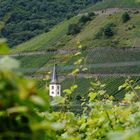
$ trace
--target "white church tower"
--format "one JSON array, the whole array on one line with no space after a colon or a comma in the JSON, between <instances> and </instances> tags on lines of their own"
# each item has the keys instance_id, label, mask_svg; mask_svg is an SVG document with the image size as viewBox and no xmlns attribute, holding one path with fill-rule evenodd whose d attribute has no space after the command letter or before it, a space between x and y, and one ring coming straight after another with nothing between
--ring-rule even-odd
<instances>
[{"instance_id":1,"label":"white church tower","mask_svg":"<svg viewBox=\"0 0 140 140\"><path fill-rule=\"evenodd\" d=\"M61 86L59 82L58 81L57 68L57 67L58 66L54 65L52 73L52 77L49 87L49 95L52 97L61 96Z\"/></svg>"}]
</instances>

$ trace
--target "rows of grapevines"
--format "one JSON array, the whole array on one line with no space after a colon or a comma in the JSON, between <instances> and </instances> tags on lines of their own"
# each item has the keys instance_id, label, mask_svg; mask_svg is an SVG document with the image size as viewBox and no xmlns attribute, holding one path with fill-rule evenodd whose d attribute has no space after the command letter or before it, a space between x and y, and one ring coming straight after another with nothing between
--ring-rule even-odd
<instances>
[{"instance_id":1,"label":"rows of grapevines","mask_svg":"<svg viewBox=\"0 0 140 140\"><path fill-rule=\"evenodd\" d=\"M105 90L106 85L102 83L97 79L90 82L91 85L88 91L88 98L82 98L80 106L82 108L82 112L76 114L71 111L70 110L71 103L70 99L75 90L79 87L74 83L67 89L63 91L65 93L63 97L56 97L52 100L49 99L48 94L48 87L46 90L38 89L35 81L27 80L23 75L19 73L15 73L13 70L18 67L18 62L11 58L6 58L8 57L0 59L0 126L0 139L5 140L13 140L17 139L22 140L37 140L35 139L44 140L115 140L139 140L140 134L140 101L139 103L140 95L139 97L140 86L136 85L134 80L129 79L125 80L124 84L118 87L120 91L122 89L126 92L124 99L120 102L114 102L114 97L107 94L106 89ZM77 73L81 70L85 70L87 69L81 66L83 59L82 57L75 62L76 69L73 70L71 74L76 77ZM5 50L5 45L0 43L0 49ZM75 54L80 56L80 53ZM75 106L77 109L79 106ZM46 79L46 83L48 82Z\"/></svg>"},{"instance_id":2,"label":"rows of grapevines","mask_svg":"<svg viewBox=\"0 0 140 140\"><path fill-rule=\"evenodd\" d=\"M125 97L122 102L113 102L113 97L108 95L105 89L105 85L98 81L91 83L91 89L90 87L88 98L81 100L81 104L82 112L75 114L70 111L71 102L69 100L77 86L78 85L73 85L68 89L64 90L65 94L63 97L56 97L50 102L48 96L48 92L43 90L38 90L34 82L26 80L23 76L14 74L8 71L4 72L0 71L0 93L1 91L0 100L0 122L1 126L0 131L0 139L36 139L38 138L42 140L50 139L51 140L85 140L102 139L111 140L115 139L130 140L132 139L139 140L140 135L140 131L139 127L140 123L140 105L138 93L139 93L140 87L136 85L133 87L133 80L126 80L124 84L120 88L124 88L126 92ZM76 109L80 106L75 106Z\"/></svg>"}]
</instances>

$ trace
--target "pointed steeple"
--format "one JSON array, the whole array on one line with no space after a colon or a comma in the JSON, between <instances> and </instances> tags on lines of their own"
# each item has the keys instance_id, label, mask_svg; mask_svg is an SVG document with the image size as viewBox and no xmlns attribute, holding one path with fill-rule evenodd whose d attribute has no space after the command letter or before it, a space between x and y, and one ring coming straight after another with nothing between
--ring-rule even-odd
<instances>
[{"instance_id":1,"label":"pointed steeple","mask_svg":"<svg viewBox=\"0 0 140 140\"><path fill-rule=\"evenodd\" d=\"M55 64L53 68L51 81L51 84L57 84L58 82L57 69L57 65Z\"/></svg>"},{"instance_id":2,"label":"pointed steeple","mask_svg":"<svg viewBox=\"0 0 140 140\"><path fill-rule=\"evenodd\" d=\"M57 69L57 65L54 65L53 69L52 70L52 77L49 87L49 95L52 97L61 96L61 85L58 81Z\"/></svg>"}]
</instances>

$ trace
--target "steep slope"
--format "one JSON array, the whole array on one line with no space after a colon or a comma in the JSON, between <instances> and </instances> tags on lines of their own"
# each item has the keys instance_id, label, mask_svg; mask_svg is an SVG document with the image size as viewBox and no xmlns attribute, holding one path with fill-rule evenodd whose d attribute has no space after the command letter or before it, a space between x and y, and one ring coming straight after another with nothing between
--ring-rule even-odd
<instances>
[{"instance_id":1,"label":"steep slope","mask_svg":"<svg viewBox=\"0 0 140 140\"><path fill-rule=\"evenodd\" d=\"M131 12L129 13L131 18L127 23L123 23L121 18L123 13L125 12L121 11L121 12L113 13L105 13L97 15L97 16L90 21L87 22L82 28L80 33L76 35L72 36L68 35L67 34L68 27L70 24L77 23L80 17L81 16L77 16L68 20L66 20L55 27L49 32L41 35L37 36L31 40L22 44L21 44L14 49L15 50L20 51L18 52L23 51L47 49L48 47L53 48L53 44L56 47L60 46L61 48L65 46L71 48L75 45L76 39L80 39L81 43L86 47L103 47L107 46L120 47L128 47L139 46L140 42L140 34L139 30L140 26L139 21L140 23L140 15L139 13ZM108 38L104 37L99 38L95 36L100 32L100 30L108 25L109 24L114 24L114 36Z\"/></svg>"},{"instance_id":2,"label":"steep slope","mask_svg":"<svg viewBox=\"0 0 140 140\"><path fill-rule=\"evenodd\" d=\"M105 73L139 73L140 65L139 67L140 55L140 51L139 47L140 41L140 31L139 33L140 25L140 13L132 10L128 12L130 16L130 20L125 23L122 22L122 16L125 10L116 11L114 10L103 13L99 11L98 15L94 16L88 21L83 24L81 30L80 28L80 33L73 35L67 35L69 26L71 24L79 24L83 16L88 14L86 13L82 14L74 17L61 23L53 28L50 32L37 36L29 41L25 42L26 43L21 44L11 51L16 52L21 53L19 52L38 51L46 51L46 55L40 56L41 55L27 56L18 56L18 59L21 60L21 64L22 68L37 68L36 70L37 72L42 70L42 68L47 68L53 65L52 59L56 58L56 63L58 63L61 68L66 68L65 70L58 72L61 74L70 73L72 64L75 60L73 54L59 54L51 53L51 54L47 52L48 49L58 49L59 51L68 49L71 50L76 48L76 44L77 40L80 40L83 47L85 51L83 51L83 56L87 59L86 63L90 68L88 72L96 74ZM102 78L102 81L107 83L107 89L110 94L115 94L113 88L117 90L116 88L124 82L125 78L116 78ZM84 81L88 81L84 78L80 78L78 83L80 87L84 87L84 91L77 91L79 96L80 92L83 95L89 86L91 82L85 82L89 85L83 84ZM113 36L106 37L101 33L104 29L110 25L113 32ZM63 82L64 88L71 84L71 79L67 79ZM119 98L122 97L123 92L119 92L119 95L116 93ZM29 74L37 73L31 71ZM46 69L45 73L48 71ZM136 49L133 48L136 47Z\"/></svg>"},{"instance_id":3,"label":"steep slope","mask_svg":"<svg viewBox=\"0 0 140 140\"><path fill-rule=\"evenodd\" d=\"M91 5L100 0L78 0L74 1L70 0L20 0L16 1L12 0L0 0L0 21L4 21L5 25L2 29L0 34L4 37L8 39L10 46L13 46L22 43L39 34L47 32L55 25L62 21L66 18L69 18L78 13L80 10L85 8Z\"/></svg>"},{"instance_id":4,"label":"steep slope","mask_svg":"<svg viewBox=\"0 0 140 140\"><path fill-rule=\"evenodd\" d=\"M55 26L52 30L47 33L42 34L26 42L21 44L14 48L13 49L13 50L18 52L23 51L29 51L40 50L50 48L54 48L59 46L60 45L59 42L62 43L63 43L63 39L66 42L69 38L67 35L66 37L67 31L69 24L73 23L77 23L80 17L79 16L75 16L77 17L74 17L68 20L65 20L59 24Z\"/></svg>"},{"instance_id":5,"label":"steep slope","mask_svg":"<svg viewBox=\"0 0 140 140\"><path fill-rule=\"evenodd\" d=\"M121 12L113 13L111 14L105 13L97 15L97 16L92 18L92 20L87 22L82 28L80 33L76 35L67 35L68 26L74 23L78 23L82 16L77 16L63 22L56 26L49 32L38 36L16 47L11 51L14 52L19 52L17 53L24 51L24 52L31 51L46 51L49 49L53 49L51 50L57 49L61 50L64 49L68 49L70 50L75 48L76 46L76 42L79 38L84 49L95 48L101 47L106 49L98 49L94 51L93 50L91 54L91 51L84 54L86 56L88 53L89 59L91 55L94 59L94 63L96 64L101 63L111 63L120 62L135 61L139 60L139 50L137 51L130 51L124 52L120 50L112 50L114 49L107 50L106 47L121 48L125 48L139 47L140 41L140 34L139 30L140 26L140 13L134 14L136 13L131 12L129 13L131 18L131 20L126 23L123 23L121 17L124 12L123 11ZM22 67L29 67L27 66L34 68L38 66L37 68L39 68L46 64L48 65L48 60L49 58L53 58L54 55L48 55L46 56L37 57L39 56L18 57L21 61L22 65ZM102 37L98 38L96 37L100 30L108 25L109 24L114 24L115 26L113 27L114 35L111 37ZM57 57L58 63L63 62L63 65L71 65L73 64L73 60L70 55L63 55L55 54L56 59ZM87 60L88 64L93 63L92 59ZM109 51L113 52L110 55ZM106 72L107 70L111 68L106 68ZM29 64L32 63L32 65ZM101 54L99 55L96 54ZM50 63L51 65L51 60ZM114 70L109 70L112 71Z\"/></svg>"}]
</instances>

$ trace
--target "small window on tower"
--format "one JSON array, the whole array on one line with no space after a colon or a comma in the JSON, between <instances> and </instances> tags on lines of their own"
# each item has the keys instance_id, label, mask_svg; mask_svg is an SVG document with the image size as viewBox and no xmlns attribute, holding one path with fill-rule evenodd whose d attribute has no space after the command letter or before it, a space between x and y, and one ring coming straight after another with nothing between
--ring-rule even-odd
<instances>
[{"instance_id":1,"label":"small window on tower","mask_svg":"<svg viewBox=\"0 0 140 140\"><path fill-rule=\"evenodd\" d=\"M54 86L52 86L52 89L54 89Z\"/></svg>"},{"instance_id":2,"label":"small window on tower","mask_svg":"<svg viewBox=\"0 0 140 140\"><path fill-rule=\"evenodd\" d=\"M56 93L59 95L59 92Z\"/></svg>"},{"instance_id":3,"label":"small window on tower","mask_svg":"<svg viewBox=\"0 0 140 140\"><path fill-rule=\"evenodd\" d=\"M59 86L57 86L57 89L59 89Z\"/></svg>"},{"instance_id":4,"label":"small window on tower","mask_svg":"<svg viewBox=\"0 0 140 140\"><path fill-rule=\"evenodd\" d=\"M51 93L54 94L54 92Z\"/></svg>"}]
</instances>

